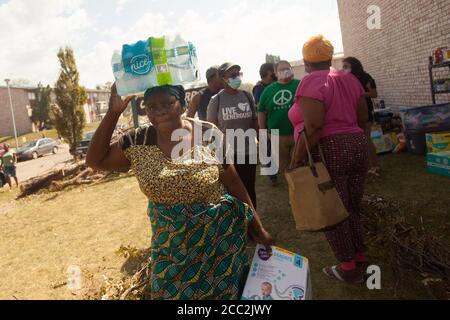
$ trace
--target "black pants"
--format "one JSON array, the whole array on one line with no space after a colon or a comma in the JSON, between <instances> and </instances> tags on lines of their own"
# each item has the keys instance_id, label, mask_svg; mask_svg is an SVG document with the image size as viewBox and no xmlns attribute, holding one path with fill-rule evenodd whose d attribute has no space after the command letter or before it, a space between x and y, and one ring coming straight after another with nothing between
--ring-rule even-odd
<instances>
[{"instance_id":1,"label":"black pants","mask_svg":"<svg viewBox=\"0 0 450 320\"><path fill-rule=\"evenodd\" d=\"M272 156L271 143L271 139L267 139L267 156L270 158ZM276 174L274 175L270 175L269 178L272 181L277 181L278 175ZM270 168L272 164L272 162L269 162L269 163L266 167Z\"/></svg>"},{"instance_id":2,"label":"black pants","mask_svg":"<svg viewBox=\"0 0 450 320\"><path fill-rule=\"evenodd\" d=\"M237 160L235 158L235 168L247 191L256 210L257 205L255 185L257 164L249 164L249 158L250 157L246 156L245 164L237 164Z\"/></svg>"}]
</instances>

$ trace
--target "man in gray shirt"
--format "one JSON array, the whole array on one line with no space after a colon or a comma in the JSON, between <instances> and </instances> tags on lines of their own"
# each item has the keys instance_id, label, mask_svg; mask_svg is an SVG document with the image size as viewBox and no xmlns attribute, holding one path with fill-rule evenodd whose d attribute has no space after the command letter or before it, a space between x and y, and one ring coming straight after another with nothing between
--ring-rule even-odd
<instances>
[{"instance_id":1,"label":"man in gray shirt","mask_svg":"<svg viewBox=\"0 0 450 320\"><path fill-rule=\"evenodd\" d=\"M256 146L256 131L258 127L258 123L256 109L254 100L251 94L245 91L239 89L242 83L242 76L241 67L235 64L229 63L225 63L219 67L219 75L224 83L225 89L212 98L208 106L207 115L207 121L217 125L222 132L226 134L228 129L235 130L242 130L250 136L252 140L245 139L245 146L235 142L234 149L234 163L237 171L248 192L256 209L256 194L255 190L256 168L256 162L250 161L252 157L255 158L257 149L250 146ZM246 158L244 162L238 161L240 157ZM255 130L250 134L251 129Z\"/></svg>"}]
</instances>

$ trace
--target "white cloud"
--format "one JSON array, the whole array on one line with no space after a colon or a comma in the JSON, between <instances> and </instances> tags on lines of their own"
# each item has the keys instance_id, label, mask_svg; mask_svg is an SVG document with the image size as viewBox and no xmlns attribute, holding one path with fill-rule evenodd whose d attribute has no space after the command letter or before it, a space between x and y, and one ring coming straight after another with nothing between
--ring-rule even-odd
<instances>
[{"instance_id":1,"label":"white cloud","mask_svg":"<svg viewBox=\"0 0 450 320\"><path fill-rule=\"evenodd\" d=\"M86 11L81 7L82 1L45 0L40 1L13 0L0 6L0 20L2 24L0 31L0 40L4 47L0 52L0 76L15 78L27 78L33 83L43 81L52 83L56 81L58 69L57 52L59 47L67 45L77 47L86 37L86 32L91 25Z\"/></svg>"},{"instance_id":2,"label":"white cloud","mask_svg":"<svg viewBox=\"0 0 450 320\"><path fill-rule=\"evenodd\" d=\"M117 3L116 12L119 13L123 11L127 4L128 2L129 4L130 0L118 0Z\"/></svg>"},{"instance_id":3,"label":"white cloud","mask_svg":"<svg viewBox=\"0 0 450 320\"><path fill-rule=\"evenodd\" d=\"M0 30L0 40L9 45L0 51L0 76L8 76L14 78L27 78L34 82L55 83L58 74L57 49L62 45L71 45L75 50L82 84L90 87L112 80L110 62L113 51L121 48L122 44L135 42L152 36L171 35L178 33L196 45L202 74L210 65L231 61L242 65L246 82L256 82L259 77L258 72L260 64L264 62L266 53L279 55L286 60L301 60L301 48L304 41L312 35L322 33L334 43L338 51L343 49L337 12L324 10L322 1L305 0L292 2L276 0L245 1L229 0L211 10L201 13L195 7L195 2L191 9L181 13L170 10L156 10L156 5L136 6L142 13L130 5L130 0L118 0L112 11L122 11L129 6L128 15L132 10L138 18L125 27L115 23L114 17L107 16L103 12L103 26L94 18L95 12L88 12L82 1L46 0L41 1L11 0L0 7L0 20L3 26Z\"/></svg>"},{"instance_id":4,"label":"white cloud","mask_svg":"<svg viewBox=\"0 0 450 320\"><path fill-rule=\"evenodd\" d=\"M170 12L166 14L160 13L147 13L126 31L113 30L113 39L119 39L124 43L129 43L146 38L151 35L173 34L179 32L185 39L193 42L197 47L202 72L211 65L218 64L229 61L241 64L245 75L245 81L253 82L257 81L259 77L258 73L260 64L264 63L266 53L275 54L289 60L301 60L301 45L312 35L322 33L334 42L337 50L342 50L341 37L337 14L334 19L328 14L324 13L318 14L318 10L310 11L311 6L305 6L303 2L281 5L285 1L261 1L257 8L251 3L243 1L233 1L225 8L218 12L212 12L207 15L201 15L193 9L187 11L175 20L171 18Z\"/></svg>"}]
</instances>

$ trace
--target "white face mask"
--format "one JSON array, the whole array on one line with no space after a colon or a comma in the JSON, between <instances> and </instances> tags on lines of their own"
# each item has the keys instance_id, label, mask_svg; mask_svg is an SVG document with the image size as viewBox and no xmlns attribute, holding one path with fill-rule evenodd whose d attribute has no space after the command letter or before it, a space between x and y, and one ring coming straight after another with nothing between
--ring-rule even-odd
<instances>
[{"instance_id":1,"label":"white face mask","mask_svg":"<svg viewBox=\"0 0 450 320\"><path fill-rule=\"evenodd\" d=\"M347 68L344 68L343 71L347 73L351 73L352 70Z\"/></svg>"},{"instance_id":2,"label":"white face mask","mask_svg":"<svg viewBox=\"0 0 450 320\"><path fill-rule=\"evenodd\" d=\"M278 79L281 80L285 80L290 78L294 76L293 70L291 69L288 69L278 72Z\"/></svg>"}]
</instances>

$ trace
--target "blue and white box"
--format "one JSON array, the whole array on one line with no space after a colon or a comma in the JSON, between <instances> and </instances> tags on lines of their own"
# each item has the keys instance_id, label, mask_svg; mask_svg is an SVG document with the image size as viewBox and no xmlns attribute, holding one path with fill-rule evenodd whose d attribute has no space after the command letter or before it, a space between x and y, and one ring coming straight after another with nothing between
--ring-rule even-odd
<instances>
[{"instance_id":1,"label":"blue and white box","mask_svg":"<svg viewBox=\"0 0 450 320\"><path fill-rule=\"evenodd\" d=\"M250 270L241 300L263 300L267 301L274 300L312 300L312 292L309 262L307 258L277 247L272 247L273 253L270 257L264 247L258 244L250 269Z\"/></svg>"}]
</instances>

